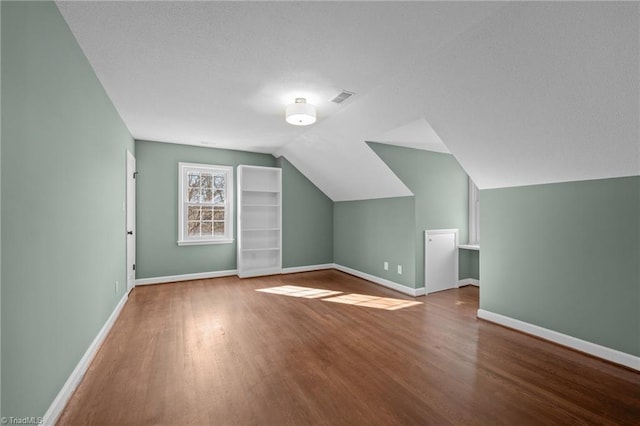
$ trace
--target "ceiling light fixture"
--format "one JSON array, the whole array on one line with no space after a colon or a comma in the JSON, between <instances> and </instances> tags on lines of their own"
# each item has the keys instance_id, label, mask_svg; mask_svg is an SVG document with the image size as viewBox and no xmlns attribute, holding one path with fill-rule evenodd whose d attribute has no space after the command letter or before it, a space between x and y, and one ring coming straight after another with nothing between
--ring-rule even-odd
<instances>
[{"instance_id":1,"label":"ceiling light fixture","mask_svg":"<svg viewBox=\"0 0 640 426\"><path fill-rule=\"evenodd\" d=\"M316 121L316 106L306 103L306 98L296 98L295 103L291 104L286 107L286 121L290 124L300 126L304 126L312 124Z\"/></svg>"}]
</instances>

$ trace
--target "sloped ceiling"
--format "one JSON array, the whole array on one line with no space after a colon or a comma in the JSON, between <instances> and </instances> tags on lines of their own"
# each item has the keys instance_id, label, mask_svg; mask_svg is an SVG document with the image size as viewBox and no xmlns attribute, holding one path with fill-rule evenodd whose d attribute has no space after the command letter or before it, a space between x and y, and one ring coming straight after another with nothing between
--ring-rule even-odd
<instances>
[{"instance_id":1,"label":"sloped ceiling","mask_svg":"<svg viewBox=\"0 0 640 426\"><path fill-rule=\"evenodd\" d=\"M481 188L488 188L640 174L639 113L639 12L637 3L491 3L469 2L57 2L60 9L134 138L264 152L285 156L334 201L410 195L410 191L368 147L364 141L377 141L451 152ZM302 128L287 125L283 120L284 106L300 95L318 106L318 123ZM329 102L343 88L357 93L341 107Z\"/></svg>"},{"instance_id":2,"label":"sloped ceiling","mask_svg":"<svg viewBox=\"0 0 640 426\"><path fill-rule=\"evenodd\" d=\"M451 153L446 146L431 126L424 118L420 118L405 125L393 129L371 138L368 142L375 142L393 145L397 145L411 148L443 153Z\"/></svg>"},{"instance_id":3,"label":"sloped ceiling","mask_svg":"<svg viewBox=\"0 0 640 426\"><path fill-rule=\"evenodd\" d=\"M499 11L474 31L464 34L440 52L420 75L422 84L418 96L425 99L423 112L447 146L481 189L635 175L640 174L640 10L639 3L526 2L512 5Z\"/></svg>"}]
</instances>

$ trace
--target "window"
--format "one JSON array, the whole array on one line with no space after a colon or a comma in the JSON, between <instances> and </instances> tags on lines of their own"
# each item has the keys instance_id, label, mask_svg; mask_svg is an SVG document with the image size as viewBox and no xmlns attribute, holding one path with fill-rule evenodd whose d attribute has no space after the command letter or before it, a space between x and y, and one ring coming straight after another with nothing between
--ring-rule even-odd
<instances>
[{"instance_id":1,"label":"window","mask_svg":"<svg viewBox=\"0 0 640 426\"><path fill-rule=\"evenodd\" d=\"M180 162L179 167L179 234L178 245L231 243L233 239L233 167L186 163Z\"/></svg>"},{"instance_id":2,"label":"window","mask_svg":"<svg viewBox=\"0 0 640 426\"><path fill-rule=\"evenodd\" d=\"M480 243L480 212L479 189L469 176L469 244L476 245Z\"/></svg>"}]
</instances>

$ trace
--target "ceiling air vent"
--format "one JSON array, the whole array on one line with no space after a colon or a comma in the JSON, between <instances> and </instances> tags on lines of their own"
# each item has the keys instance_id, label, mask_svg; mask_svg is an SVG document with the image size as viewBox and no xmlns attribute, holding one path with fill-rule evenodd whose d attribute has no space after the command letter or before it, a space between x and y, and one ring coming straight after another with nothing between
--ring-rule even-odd
<instances>
[{"instance_id":1,"label":"ceiling air vent","mask_svg":"<svg viewBox=\"0 0 640 426\"><path fill-rule=\"evenodd\" d=\"M344 90L340 93L334 98L330 101L340 105L342 103L354 95L356 93Z\"/></svg>"}]
</instances>

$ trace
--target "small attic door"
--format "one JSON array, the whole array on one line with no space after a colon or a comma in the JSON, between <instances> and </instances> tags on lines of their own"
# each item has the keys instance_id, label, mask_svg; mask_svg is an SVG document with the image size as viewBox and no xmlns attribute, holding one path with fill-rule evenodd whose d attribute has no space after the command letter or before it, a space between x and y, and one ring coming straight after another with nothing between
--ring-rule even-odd
<instances>
[{"instance_id":1,"label":"small attic door","mask_svg":"<svg viewBox=\"0 0 640 426\"><path fill-rule=\"evenodd\" d=\"M439 230L425 230L425 288L427 294L457 287L458 279L458 229L443 229Z\"/></svg>"}]
</instances>

